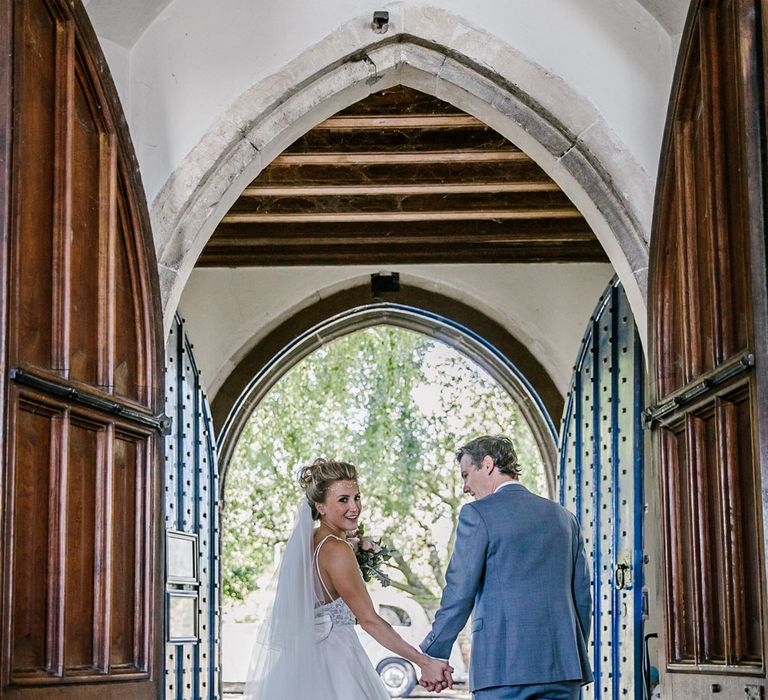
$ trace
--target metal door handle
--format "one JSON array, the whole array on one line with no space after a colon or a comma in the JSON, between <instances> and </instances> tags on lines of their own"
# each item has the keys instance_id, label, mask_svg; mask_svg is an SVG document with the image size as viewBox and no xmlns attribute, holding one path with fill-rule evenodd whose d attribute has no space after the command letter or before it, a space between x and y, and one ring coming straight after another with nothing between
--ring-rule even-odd
<instances>
[{"instance_id":1,"label":"metal door handle","mask_svg":"<svg viewBox=\"0 0 768 700\"><path fill-rule=\"evenodd\" d=\"M630 565L624 562L622 562L616 566L614 574L614 587L620 590L628 588L631 586L631 578L628 573L631 569Z\"/></svg>"},{"instance_id":2,"label":"metal door handle","mask_svg":"<svg viewBox=\"0 0 768 700\"><path fill-rule=\"evenodd\" d=\"M643 687L643 696L644 700L651 700L651 666L649 652L649 640L653 638L658 638L658 633L650 633L643 636L643 656L642 663L643 667L642 671Z\"/></svg>"}]
</instances>

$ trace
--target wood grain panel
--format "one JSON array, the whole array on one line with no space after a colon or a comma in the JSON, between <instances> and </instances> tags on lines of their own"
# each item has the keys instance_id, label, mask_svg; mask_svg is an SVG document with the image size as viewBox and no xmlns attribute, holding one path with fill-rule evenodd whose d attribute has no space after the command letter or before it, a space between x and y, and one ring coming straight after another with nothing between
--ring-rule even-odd
<instances>
[{"instance_id":1,"label":"wood grain panel","mask_svg":"<svg viewBox=\"0 0 768 700\"><path fill-rule=\"evenodd\" d=\"M66 512L65 526L64 629L64 665L66 673L94 669L96 656L94 624L96 620L96 589L104 572L102 555L97 558L97 531L105 527L97 500L98 486L104 477L106 426L76 418L69 420L67 435L68 454L64 493L64 501ZM97 570L97 562L102 565Z\"/></svg>"},{"instance_id":2,"label":"wood grain panel","mask_svg":"<svg viewBox=\"0 0 768 700\"><path fill-rule=\"evenodd\" d=\"M135 253L128 235L130 224L124 205L119 207L118 226L118 235L114 250L113 264L115 310L117 321L114 328L114 363L113 378L115 394L129 398L139 402L147 402L147 397L140 392L140 386L145 368L140 340L144 334L143 319L137 308L137 300L140 290L137 278Z\"/></svg>"},{"instance_id":3,"label":"wood grain panel","mask_svg":"<svg viewBox=\"0 0 768 700\"><path fill-rule=\"evenodd\" d=\"M110 564L112 616L110 622L110 663L113 668L126 667L140 667L142 661L136 655L137 649L141 647L141 602L144 598L146 567L143 552L143 543L138 539L146 526L146 516L144 512L145 494L142 487L146 484L146 464L144 458L146 447L146 438L138 438L119 431L115 436L111 484L112 540L110 544L111 558Z\"/></svg>"},{"instance_id":4,"label":"wood grain panel","mask_svg":"<svg viewBox=\"0 0 768 700\"><path fill-rule=\"evenodd\" d=\"M672 658L676 661L692 661L694 657L694 628L695 618L693 590L690 577L686 578L682 573L692 568L691 531L689 516L689 493L680 470L681 452L679 445L679 435L669 432L661 437L663 453L668 467L663 484L662 494L665 507L670 515L670 521L675 523L675 527L671 527L669 521L664 523L665 559L666 568L670 573L670 588L666 600L666 614L671 623L668 643L672 651Z\"/></svg>"},{"instance_id":5,"label":"wood grain panel","mask_svg":"<svg viewBox=\"0 0 768 700\"><path fill-rule=\"evenodd\" d=\"M759 67L751 47L759 34L755 0L695 1L691 8L669 115L658 188L651 254L650 304L655 382L652 394L656 403L671 399L655 438L661 476L665 587L669 598L665 617L669 671L721 674L721 687L733 693L743 692L743 676L762 675L765 669L765 615L760 488L755 460L758 432L753 417L756 413L754 373L729 373L732 357L751 356L755 348L751 271L765 262L750 260L750 229L763 231L761 214L755 213L749 191L750 150L754 145L758 105L748 103ZM675 693L695 697L700 687L689 675L674 679ZM696 386L702 389L695 399L684 398Z\"/></svg>"},{"instance_id":6,"label":"wood grain panel","mask_svg":"<svg viewBox=\"0 0 768 700\"><path fill-rule=\"evenodd\" d=\"M49 605L50 595L55 593L59 583L48 560L57 560L57 540L56 536L58 513L56 501L51 502L49 494L57 491L58 485L55 468L59 459L58 450L61 434L61 413L45 404L26 399L17 395L10 413L10 419L15 427L12 480L13 490L12 509L15 515L13 527L15 531L27 535L15 539L11 550L14 567L12 609L12 647L10 665L14 673L32 673L50 669L55 651L51 646L58 624L53 606Z\"/></svg>"},{"instance_id":7,"label":"wood grain panel","mask_svg":"<svg viewBox=\"0 0 768 700\"><path fill-rule=\"evenodd\" d=\"M717 288L722 299L718 317L728 316L724 321L722 358L733 357L741 348L753 345L755 332L752 315L752 271L750 231L751 226L748 193L754 177L754 169L745 164L743 155L739 165L733 162L733 154L746 154L756 138L755 127L747 113L756 110L745 91L746 83L754 78L752 66L741 65L742 80L733 79L733 73L721 75L718 87L722 120L719 126L724 144L723 160L730 166L722 169L717 184L718 223L715 244L716 278L732 280L725 290ZM756 56L754 41L758 38L754 30L755 17L753 4L730 3L725 14L718 16L717 42L723 56ZM731 117L734 109L743 115L740 121Z\"/></svg>"},{"instance_id":8,"label":"wood grain panel","mask_svg":"<svg viewBox=\"0 0 768 700\"><path fill-rule=\"evenodd\" d=\"M0 255L0 275L9 290L8 314L2 317L3 376L10 376L10 392L3 392L2 442L7 446L0 473L3 501L0 520L3 549L0 565L4 592L0 618L0 697L4 700L86 700L94 698L157 698L159 693L162 626L161 536L157 489L162 440L147 430L159 430L163 396L161 311L154 248L136 162L117 96L95 36L80 0L0 0L0 84L4 109L0 121L0 207L8 193L8 218L2 208L0 243L8 245L10 256ZM9 131L4 114L14 115Z\"/></svg>"},{"instance_id":9,"label":"wood grain panel","mask_svg":"<svg viewBox=\"0 0 768 700\"><path fill-rule=\"evenodd\" d=\"M12 352L24 361L44 367L51 366L53 345L52 333L54 296L52 274L54 260L54 206L59 214L55 221L58 228L64 224L65 203L61 198L63 191L55 169L51 167L57 149L56 138L58 128L56 104L60 76L57 64L59 36L66 32L43 0L31 0L18 5L20 31L15 36L14 49L17 59L14 68L14 103L15 161L24 163L24 167L17 170L17 183L13 193L13 212L11 225L15 228L14 243L11 248L18 291L12 311L17 321L14 335Z\"/></svg>"},{"instance_id":10,"label":"wood grain panel","mask_svg":"<svg viewBox=\"0 0 768 700\"><path fill-rule=\"evenodd\" d=\"M85 77L80 66L75 80L72 161L72 233L70 247L72 282L69 286L70 317L69 358L70 378L86 383L104 385L103 376L100 372L99 361L101 356L99 344L105 335L103 313L105 298L106 231L102 231L102 209L110 206L102 196L105 164L111 159L106 142L110 139L97 115L98 104L85 83Z\"/></svg>"},{"instance_id":11,"label":"wood grain panel","mask_svg":"<svg viewBox=\"0 0 768 700\"><path fill-rule=\"evenodd\" d=\"M727 463L730 472L728 476L731 496L729 505L730 547L731 568L730 575L734 592L733 599L732 663L761 664L763 658L762 599L763 580L762 555L760 543L761 517L759 497L760 489L755 470L754 454L751 439L754 431L750 393L744 390L728 398L722 409L722 423L727 426L726 439L726 448L730 457Z\"/></svg>"},{"instance_id":12,"label":"wood grain panel","mask_svg":"<svg viewBox=\"0 0 768 700\"><path fill-rule=\"evenodd\" d=\"M699 524L704 566L701 573L703 620L703 659L709 663L725 663L727 659L727 630L730 613L726 588L726 575L727 561L725 524L726 510L725 502L727 491L723 482L721 452L719 448L723 440L722 425L715 407L711 406L697 417L702 421L702 431L697 448L701 450L698 489L704 511Z\"/></svg>"},{"instance_id":13,"label":"wood grain panel","mask_svg":"<svg viewBox=\"0 0 768 700\"><path fill-rule=\"evenodd\" d=\"M657 339L655 345L657 356L654 378L659 396L667 396L674 388L683 384L683 368L682 325L675 321L682 304L680 297L682 285L673 285L669 280L678 277L681 263L680 249L675 245L679 230L679 217L676 210L670 217L669 225L675 232L676 236L668 236L662 249L659 253L660 264L655 271L658 284L664 287L667 292L658 301L658 313L651 317L654 331L652 337ZM677 175L674 163L670 163L666 189L671 190L671 183L676 181Z\"/></svg>"},{"instance_id":14,"label":"wood grain panel","mask_svg":"<svg viewBox=\"0 0 768 700\"><path fill-rule=\"evenodd\" d=\"M732 155L742 147L741 127L737 120L724 118L723 93L726 89L736 100L733 56L724 49L734 49L735 4L728 4L703 10L697 31L693 32L687 51L688 81L679 99L675 120L670 126L671 153L664 182L665 199L677 199L680 206L664 225L665 230L675 229L677 245L660 244L670 252L677 251L682 265L677 275L666 275L667 297L673 296L675 283L681 285L680 306L667 306L659 319L680 330L685 376L667 386L660 380L661 395L675 390L731 358L746 347L750 315L746 312L750 277L747 255L746 221L744 217L746 190L743 172ZM659 279L665 276L664 270L672 261L660 257Z\"/></svg>"},{"instance_id":15,"label":"wood grain panel","mask_svg":"<svg viewBox=\"0 0 768 700\"><path fill-rule=\"evenodd\" d=\"M670 645L674 652L670 662L724 665L753 665L761 662L760 592L762 577L759 565L756 482L749 438L751 434L750 400L748 387L744 385L722 396L706 401L679 424L665 429L664 457L668 475L663 492L664 507L676 525L665 528L668 544L665 557L670 574L671 594L668 613L675 623Z\"/></svg>"}]
</instances>

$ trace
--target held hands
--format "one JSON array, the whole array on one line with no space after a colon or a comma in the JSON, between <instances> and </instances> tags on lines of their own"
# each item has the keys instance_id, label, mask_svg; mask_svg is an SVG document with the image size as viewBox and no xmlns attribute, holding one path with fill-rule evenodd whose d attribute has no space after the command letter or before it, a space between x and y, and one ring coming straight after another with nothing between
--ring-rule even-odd
<instances>
[{"instance_id":1,"label":"held hands","mask_svg":"<svg viewBox=\"0 0 768 700\"><path fill-rule=\"evenodd\" d=\"M446 660L436 659L425 655L425 660L420 665L422 676L419 682L421 686L432 692L440 692L447 688L452 688L453 680L451 675L454 669L450 666Z\"/></svg>"}]
</instances>

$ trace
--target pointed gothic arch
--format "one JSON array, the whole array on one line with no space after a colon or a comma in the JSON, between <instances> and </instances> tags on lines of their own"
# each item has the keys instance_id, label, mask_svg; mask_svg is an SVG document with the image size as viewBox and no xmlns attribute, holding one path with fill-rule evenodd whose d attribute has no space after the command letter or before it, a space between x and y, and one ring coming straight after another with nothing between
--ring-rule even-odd
<instances>
[{"instance_id":1,"label":"pointed gothic arch","mask_svg":"<svg viewBox=\"0 0 768 700\"><path fill-rule=\"evenodd\" d=\"M246 185L293 140L333 114L376 91L399 83L438 97L484 121L531 156L562 188L584 215L604 247L626 290L640 329L645 327L645 294L652 197L652 181L590 102L543 68L487 32L464 24L454 35L440 29L444 25L456 26L457 17L432 7L429 12L409 14L401 32L378 42L362 43L357 18L299 56L278 73L254 85L232 104L170 177L154 201L152 211L163 292L166 328L170 327L182 291L196 261L217 224Z\"/></svg>"}]
</instances>

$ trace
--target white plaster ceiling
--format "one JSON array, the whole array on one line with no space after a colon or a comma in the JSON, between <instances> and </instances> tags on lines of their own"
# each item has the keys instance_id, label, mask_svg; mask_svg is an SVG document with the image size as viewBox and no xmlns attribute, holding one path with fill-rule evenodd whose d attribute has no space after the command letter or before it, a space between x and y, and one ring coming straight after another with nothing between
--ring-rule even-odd
<instances>
[{"instance_id":1,"label":"white plaster ceiling","mask_svg":"<svg viewBox=\"0 0 768 700\"><path fill-rule=\"evenodd\" d=\"M682 32L690 1L691 0L635 0L643 7L672 35L678 34Z\"/></svg>"},{"instance_id":2,"label":"white plaster ceiling","mask_svg":"<svg viewBox=\"0 0 768 700\"><path fill-rule=\"evenodd\" d=\"M167 6L175 0L99 0L84 0L84 4L99 36L110 40L126 48L131 48L145 30L163 10ZM627 3L635 2L643 7L672 35L679 34L682 30L688 6L690 0L622 0Z\"/></svg>"},{"instance_id":3,"label":"white plaster ceiling","mask_svg":"<svg viewBox=\"0 0 768 700\"><path fill-rule=\"evenodd\" d=\"M131 48L144 31L172 0L84 0L84 4L96 31L99 36L112 41L126 48Z\"/></svg>"},{"instance_id":4,"label":"white plaster ceiling","mask_svg":"<svg viewBox=\"0 0 768 700\"><path fill-rule=\"evenodd\" d=\"M613 274L610 264L561 264L408 265L396 267L402 282L451 297L476 308L503 326L531 352L549 373L560 392L565 394L587 322L599 298ZM335 267L243 268L196 268L185 287L179 310L185 320L204 388L211 400L234 367L268 333L298 311L333 293L365 282L370 274L381 270L370 266Z\"/></svg>"}]
</instances>

